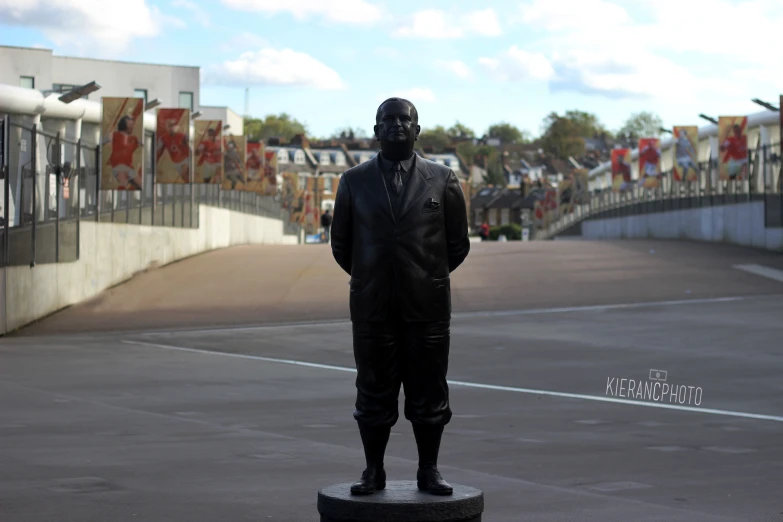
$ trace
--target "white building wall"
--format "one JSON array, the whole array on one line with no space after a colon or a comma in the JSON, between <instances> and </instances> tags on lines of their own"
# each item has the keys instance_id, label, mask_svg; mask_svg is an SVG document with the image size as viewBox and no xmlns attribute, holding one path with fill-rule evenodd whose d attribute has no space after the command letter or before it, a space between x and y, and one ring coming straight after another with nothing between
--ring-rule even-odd
<instances>
[{"instance_id":1,"label":"white building wall","mask_svg":"<svg viewBox=\"0 0 783 522\"><path fill-rule=\"evenodd\" d=\"M35 89L42 91L51 90L54 84L82 85L94 81L98 82L103 88L87 96L89 100L99 102L101 97L115 97L134 96L134 89L146 89L148 101L157 98L162 101L161 107L179 107L179 92L193 92L193 110L199 110L200 90L200 74L199 67L162 65L68 57L53 55L51 50L0 46L0 83L20 86L20 76L33 76L35 80Z\"/></svg>"},{"instance_id":2,"label":"white building wall","mask_svg":"<svg viewBox=\"0 0 783 522\"><path fill-rule=\"evenodd\" d=\"M204 120L218 120L222 121L224 127L229 124L230 126L228 134L239 136L243 136L243 130L244 118L236 113L228 107L216 106L201 106L200 110L202 114L199 119Z\"/></svg>"}]
</instances>

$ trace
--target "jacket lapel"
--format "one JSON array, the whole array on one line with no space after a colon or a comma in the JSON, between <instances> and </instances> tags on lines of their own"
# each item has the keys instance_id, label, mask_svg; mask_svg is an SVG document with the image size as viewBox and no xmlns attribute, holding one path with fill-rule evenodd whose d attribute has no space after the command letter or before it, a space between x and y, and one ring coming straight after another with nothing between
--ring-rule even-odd
<instances>
[{"instance_id":1,"label":"jacket lapel","mask_svg":"<svg viewBox=\"0 0 783 522\"><path fill-rule=\"evenodd\" d=\"M384 212L390 220L395 221L395 217L393 213L390 196L384 178L380 155L377 155L369 168L367 173L366 188L370 196L376 200Z\"/></svg>"},{"instance_id":2,"label":"jacket lapel","mask_svg":"<svg viewBox=\"0 0 783 522\"><path fill-rule=\"evenodd\" d=\"M433 176L426 163L420 156L415 157L415 169L411 174L404 192L403 198L399 213L398 220L402 220L405 216L423 197L429 190L431 185L429 181Z\"/></svg>"}]
</instances>

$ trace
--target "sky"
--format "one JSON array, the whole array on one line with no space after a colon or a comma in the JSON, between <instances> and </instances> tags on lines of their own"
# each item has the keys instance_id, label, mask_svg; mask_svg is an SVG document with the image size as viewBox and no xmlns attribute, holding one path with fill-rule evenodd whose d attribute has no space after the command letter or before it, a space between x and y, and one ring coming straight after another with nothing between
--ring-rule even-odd
<instances>
[{"instance_id":1,"label":"sky","mask_svg":"<svg viewBox=\"0 0 783 522\"><path fill-rule=\"evenodd\" d=\"M779 32L783 26L783 0L506 0L500 1L426 0L0 0L0 44L52 48L56 54L202 67L201 105L226 105L242 115L245 105L245 88L250 88L250 115L257 117L285 112L306 124L310 135L322 138L348 126L371 134L377 104L389 96L403 96L416 104L423 129L460 122L483 134L492 123L508 122L537 136L548 113L576 109L594 113L611 130L617 130L632 113L648 110L661 116L665 126L706 124L697 115L744 115L764 110L749 101L754 97L777 104L783 88Z\"/></svg>"}]
</instances>

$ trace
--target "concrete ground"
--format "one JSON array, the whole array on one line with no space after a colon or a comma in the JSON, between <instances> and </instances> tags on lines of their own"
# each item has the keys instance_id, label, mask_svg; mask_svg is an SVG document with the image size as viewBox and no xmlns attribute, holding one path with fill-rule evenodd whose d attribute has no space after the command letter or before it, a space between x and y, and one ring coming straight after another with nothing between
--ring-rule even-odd
<instances>
[{"instance_id":1,"label":"concrete ground","mask_svg":"<svg viewBox=\"0 0 783 522\"><path fill-rule=\"evenodd\" d=\"M783 269L781 255L722 246L672 242L590 242L476 243L465 265L453 274L454 302L450 372L453 419L444 436L440 467L447 480L484 490L487 521L783 521L783 351L783 282L732 268L739 263ZM361 445L352 414L354 372L347 312L347 281L323 246L235 248L203 255L145 274L90 302L70 308L0 342L0 518L3 522L204 521L269 520L315 522L317 489L357 479L363 466ZM650 368L667 371L666 383L702 389L699 404L619 397L609 382L648 381ZM402 418L393 431L386 464L390 480L411 480L416 474L416 449L409 423Z\"/></svg>"}]
</instances>

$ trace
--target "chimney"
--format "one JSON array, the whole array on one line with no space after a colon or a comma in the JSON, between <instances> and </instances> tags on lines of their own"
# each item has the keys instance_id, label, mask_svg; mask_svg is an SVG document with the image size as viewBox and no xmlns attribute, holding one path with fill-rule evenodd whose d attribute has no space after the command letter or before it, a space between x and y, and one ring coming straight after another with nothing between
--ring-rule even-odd
<instances>
[{"instance_id":1,"label":"chimney","mask_svg":"<svg viewBox=\"0 0 783 522\"><path fill-rule=\"evenodd\" d=\"M297 134L292 138L291 143L292 144L299 145L304 148L309 148L309 141L305 135L303 134Z\"/></svg>"}]
</instances>

